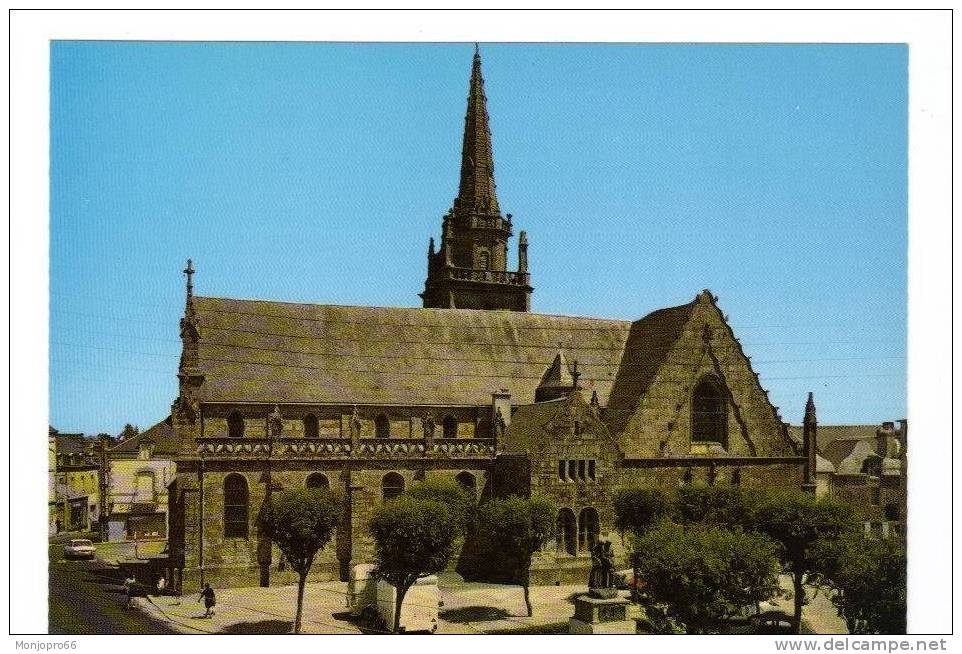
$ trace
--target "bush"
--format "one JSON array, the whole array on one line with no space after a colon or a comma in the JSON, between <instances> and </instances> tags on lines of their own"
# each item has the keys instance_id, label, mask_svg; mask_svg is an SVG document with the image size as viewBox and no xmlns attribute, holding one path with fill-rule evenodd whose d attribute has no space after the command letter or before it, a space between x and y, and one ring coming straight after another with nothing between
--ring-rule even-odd
<instances>
[{"instance_id":1,"label":"bush","mask_svg":"<svg viewBox=\"0 0 962 654\"><path fill-rule=\"evenodd\" d=\"M644 581L643 600L654 606L652 614L662 613L664 624L681 623L689 633L716 633L726 620L743 612L746 607L771 599L779 593L777 545L765 536L736 529L730 530L714 525L679 525L666 520L636 539L635 546L639 570Z\"/></svg>"},{"instance_id":2,"label":"bush","mask_svg":"<svg viewBox=\"0 0 962 654\"><path fill-rule=\"evenodd\" d=\"M833 603L852 634L906 634L906 553L901 544L893 541L867 540L860 534L853 532L840 539L823 543L817 555L825 584L830 590Z\"/></svg>"},{"instance_id":3,"label":"bush","mask_svg":"<svg viewBox=\"0 0 962 654\"><path fill-rule=\"evenodd\" d=\"M613 503L615 517L614 526L623 535L628 532L642 533L670 515L673 510L672 502L663 490L656 488L628 488L619 490L616 494Z\"/></svg>"},{"instance_id":4,"label":"bush","mask_svg":"<svg viewBox=\"0 0 962 654\"><path fill-rule=\"evenodd\" d=\"M683 524L704 523L733 527L738 526L744 529L750 529L753 524L753 515L758 496L736 487L726 486L692 486L681 486L677 492L676 509L678 521Z\"/></svg>"}]
</instances>

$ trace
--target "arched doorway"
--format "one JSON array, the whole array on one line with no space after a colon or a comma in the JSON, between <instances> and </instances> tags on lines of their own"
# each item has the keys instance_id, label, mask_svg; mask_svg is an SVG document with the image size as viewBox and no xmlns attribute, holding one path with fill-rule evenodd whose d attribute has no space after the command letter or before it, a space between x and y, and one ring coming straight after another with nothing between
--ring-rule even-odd
<instances>
[{"instance_id":1,"label":"arched doorway","mask_svg":"<svg viewBox=\"0 0 962 654\"><path fill-rule=\"evenodd\" d=\"M577 554L577 533L575 516L572 510L567 508L563 508L559 510L557 527L557 550L558 554L567 554L573 556Z\"/></svg>"},{"instance_id":2,"label":"arched doorway","mask_svg":"<svg viewBox=\"0 0 962 654\"><path fill-rule=\"evenodd\" d=\"M591 549L597 541L600 531L598 512L593 507L586 507L581 511L579 521L578 542L579 550L583 551L587 551Z\"/></svg>"}]
</instances>

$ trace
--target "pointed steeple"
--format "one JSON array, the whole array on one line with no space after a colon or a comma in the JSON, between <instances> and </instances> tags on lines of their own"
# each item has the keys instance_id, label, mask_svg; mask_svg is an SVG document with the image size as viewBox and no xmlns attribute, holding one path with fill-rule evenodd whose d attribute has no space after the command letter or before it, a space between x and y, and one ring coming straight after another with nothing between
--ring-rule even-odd
<instances>
[{"instance_id":1,"label":"pointed steeple","mask_svg":"<svg viewBox=\"0 0 962 654\"><path fill-rule=\"evenodd\" d=\"M486 214L499 215L500 211L495 190L493 157L484 85L481 69L481 58L476 44L469 88L462 149L462 159L459 192L454 204L455 209L470 211Z\"/></svg>"},{"instance_id":2,"label":"pointed steeple","mask_svg":"<svg viewBox=\"0 0 962 654\"><path fill-rule=\"evenodd\" d=\"M815 476L817 469L817 425L816 410L812 392L809 392L806 404L803 422L803 447L805 458L803 490L814 493L816 489Z\"/></svg>"}]
</instances>

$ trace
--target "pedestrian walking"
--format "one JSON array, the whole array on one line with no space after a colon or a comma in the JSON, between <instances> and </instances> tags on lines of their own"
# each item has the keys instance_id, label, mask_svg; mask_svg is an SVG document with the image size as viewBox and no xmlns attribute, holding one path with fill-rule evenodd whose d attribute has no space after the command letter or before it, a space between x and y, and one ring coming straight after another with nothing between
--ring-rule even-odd
<instances>
[{"instance_id":1,"label":"pedestrian walking","mask_svg":"<svg viewBox=\"0 0 962 654\"><path fill-rule=\"evenodd\" d=\"M125 608L129 609L133 605L132 601L137 581L135 576L132 575L124 580L124 586L126 597Z\"/></svg>"},{"instance_id":2,"label":"pedestrian walking","mask_svg":"<svg viewBox=\"0 0 962 654\"><path fill-rule=\"evenodd\" d=\"M165 575L161 574L157 582L157 596L163 596L166 594L167 582Z\"/></svg>"},{"instance_id":3,"label":"pedestrian walking","mask_svg":"<svg viewBox=\"0 0 962 654\"><path fill-rule=\"evenodd\" d=\"M216 599L214 591L207 582L205 583L203 588L197 601L203 600L205 608L205 614L201 617L206 618L210 618L214 613L213 609L216 603Z\"/></svg>"}]
</instances>

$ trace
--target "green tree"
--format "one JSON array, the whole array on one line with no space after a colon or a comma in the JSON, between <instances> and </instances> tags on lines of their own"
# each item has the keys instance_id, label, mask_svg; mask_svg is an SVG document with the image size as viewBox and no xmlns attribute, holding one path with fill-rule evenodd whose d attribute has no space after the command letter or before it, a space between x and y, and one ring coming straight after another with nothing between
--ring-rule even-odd
<instances>
[{"instance_id":1,"label":"green tree","mask_svg":"<svg viewBox=\"0 0 962 654\"><path fill-rule=\"evenodd\" d=\"M405 494L415 499L432 500L448 506L452 512L457 537L462 538L466 536L475 518L477 503L475 494L471 491L465 489L452 480L444 479L431 479L413 483Z\"/></svg>"},{"instance_id":2,"label":"green tree","mask_svg":"<svg viewBox=\"0 0 962 654\"><path fill-rule=\"evenodd\" d=\"M666 492L659 488L628 488L617 491L613 501L615 517L614 526L621 533L623 545L627 534L629 541L642 535L661 521L671 516L674 510L671 500ZM637 599L637 582L639 575L637 556L631 555L633 573L632 598Z\"/></svg>"},{"instance_id":3,"label":"green tree","mask_svg":"<svg viewBox=\"0 0 962 654\"><path fill-rule=\"evenodd\" d=\"M626 488L618 491L615 496L613 502L615 517L614 526L622 535L633 532L641 534L671 515L673 509L671 500L665 491L659 488Z\"/></svg>"},{"instance_id":4,"label":"green tree","mask_svg":"<svg viewBox=\"0 0 962 654\"><path fill-rule=\"evenodd\" d=\"M328 489L309 489L297 488L284 491L273 496L263 516L263 526L268 537L277 544L292 569L299 575L294 633L300 633L304 590L307 577L316 555L331 539L338 524L343 504L337 494Z\"/></svg>"},{"instance_id":5,"label":"green tree","mask_svg":"<svg viewBox=\"0 0 962 654\"><path fill-rule=\"evenodd\" d=\"M403 494L377 507L368 527L375 541L375 554L376 566L374 574L395 587L397 596L392 630L396 632L400 625L401 608L406 593L419 577L438 573L445 568L450 557L457 531L456 520L449 506L433 500L413 497L407 494Z\"/></svg>"},{"instance_id":6,"label":"green tree","mask_svg":"<svg viewBox=\"0 0 962 654\"><path fill-rule=\"evenodd\" d=\"M749 530L753 525L752 515L759 496L745 491L738 487L728 486L703 486L689 485L678 488L676 499L676 519L683 524L706 523L732 527L738 526Z\"/></svg>"},{"instance_id":7,"label":"green tree","mask_svg":"<svg viewBox=\"0 0 962 654\"><path fill-rule=\"evenodd\" d=\"M661 608L670 620L683 624L689 633L716 633L725 621L739 613L746 607L775 597L779 593L777 544L761 534L743 531L739 528L731 530L715 525L695 524L684 526L666 520L638 537L634 543L640 571L646 583L642 598L654 609Z\"/></svg>"},{"instance_id":8,"label":"green tree","mask_svg":"<svg viewBox=\"0 0 962 654\"><path fill-rule=\"evenodd\" d=\"M906 634L906 553L901 543L893 540L866 539L856 530L838 539L823 543L818 552L824 583L830 592L833 603L852 634Z\"/></svg>"},{"instance_id":9,"label":"green tree","mask_svg":"<svg viewBox=\"0 0 962 654\"><path fill-rule=\"evenodd\" d=\"M138 427L127 422L121 432L118 436L118 441L124 441L137 435L141 432Z\"/></svg>"},{"instance_id":10,"label":"green tree","mask_svg":"<svg viewBox=\"0 0 962 654\"><path fill-rule=\"evenodd\" d=\"M779 544L779 558L783 571L792 576L794 601L794 627L796 633L800 633L803 606L807 603L805 586L822 584L825 558L819 554L824 544L840 538L857 528L851 508L846 505L828 498L817 498L813 495L799 490L783 490L768 493L759 499L751 518L756 530L767 535Z\"/></svg>"},{"instance_id":11,"label":"green tree","mask_svg":"<svg viewBox=\"0 0 962 654\"><path fill-rule=\"evenodd\" d=\"M534 554L555 537L557 508L545 498L522 498L515 495L502 499L493 499L481 505L479 512L479 528L486 543L493 548L492 554L496 553L515 564L515 575L523 590L526 609L529 618L533 613L529 592L531 563Z\"/></svg>"}]
</instances>

